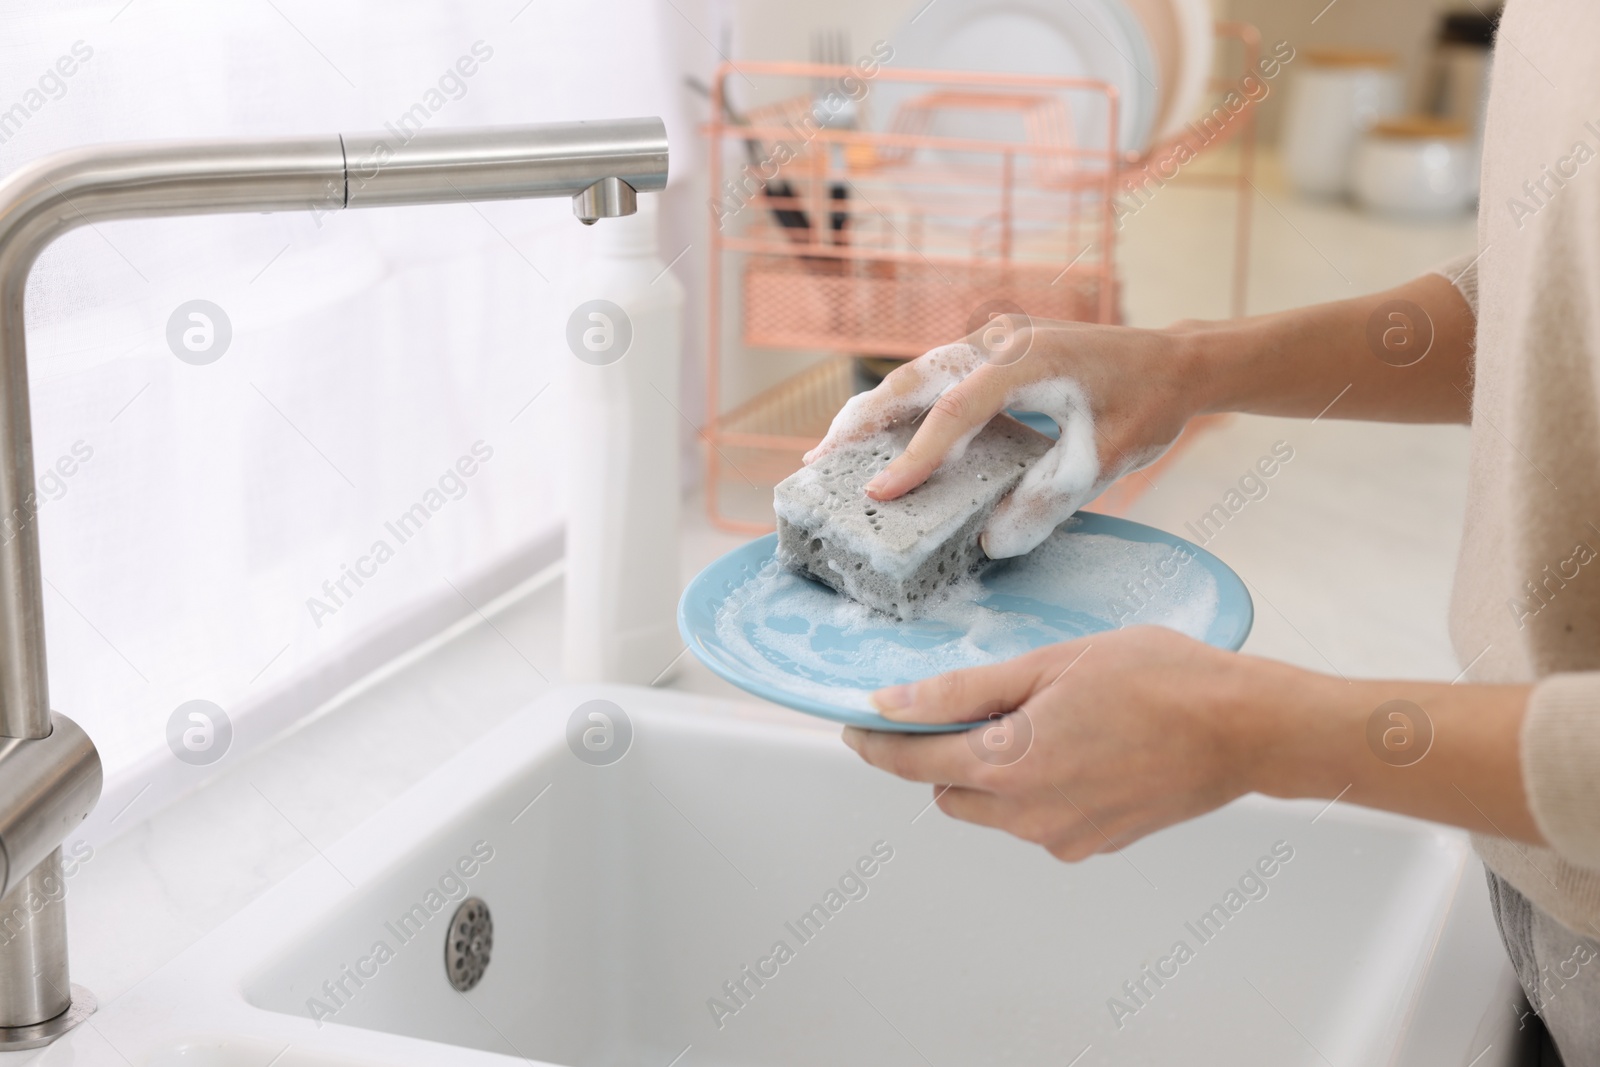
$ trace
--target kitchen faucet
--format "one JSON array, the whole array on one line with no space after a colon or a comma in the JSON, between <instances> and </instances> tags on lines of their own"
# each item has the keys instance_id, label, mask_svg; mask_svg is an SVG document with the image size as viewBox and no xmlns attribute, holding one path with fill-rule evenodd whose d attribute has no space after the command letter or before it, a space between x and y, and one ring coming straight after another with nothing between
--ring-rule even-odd
<instances>
[{"instance_id":1,"label":"kitchen faucet","mask_svg":"<svg viewBox=\"0 0 1600 1067\"><path fill-rule=\"evenodd\" d=\"M238 212L302 211L567 196L582 223L635 213L637 191L661 191L667 182L668 144L659 118L418 131L402 143L390 133L251 140L205 140L106 145L70 149L27 164L0 181L0 515L13 534L0 543L0 1052L46 1045L93 1013L94 997L69 982L61 844L98 802L103 777L98 753L81 727L49 707L24 322L24 298L28 276L40 253L56 238L78 226L114 219Z\"/></svg>"}]
</instances>

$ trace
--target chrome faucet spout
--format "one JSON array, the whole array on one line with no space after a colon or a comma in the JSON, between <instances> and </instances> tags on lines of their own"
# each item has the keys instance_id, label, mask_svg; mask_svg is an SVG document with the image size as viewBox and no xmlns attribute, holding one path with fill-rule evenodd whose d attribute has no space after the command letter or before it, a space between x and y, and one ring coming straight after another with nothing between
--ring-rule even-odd
<instances>
[{"instance_id":1,"label":"chrome faucet spout","mask_svg":"<svg viewBox=\"0 0 1600 1067\"><path fill-rule=\"evenodd\" d=\"M189 141L93 146L67 150L27 164L0 181L0 511L12 531L0 544L0 1052L48 1044L93 1011L91 997L68 983L59 844L92 810L102 788L100 759L83 731L49 706L23 303L29 274L41 251L68 230L102 220L238 212L305 211L567 196L582 223L634 213L637 193L664 190L668 175L668 139L660 118L635 119L420 131L403 140L394 132L278 139ZM29 917L14 929L4 920L15 913Z\"/></svg>"},{"instance_id":2,"label":"chrome faucet spout","mask_svg":"<svg viewBox=\"0 0 1600 1067\"><path fill-rule=\"evenodd\" d=\"M596 183L574 197L574 211L580 221L587 225L593 225L599 218L612 218L635 214L637 210L636 189L621 178L611 177Z\"/></svg>"}]
</instances>

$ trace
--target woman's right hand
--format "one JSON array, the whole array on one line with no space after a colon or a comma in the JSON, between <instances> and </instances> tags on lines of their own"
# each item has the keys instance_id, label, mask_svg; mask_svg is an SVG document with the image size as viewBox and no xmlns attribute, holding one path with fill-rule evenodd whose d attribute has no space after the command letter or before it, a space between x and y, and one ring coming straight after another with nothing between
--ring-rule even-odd
<instances>
[{"instance_id":1,"label":"woman's right hand","mask_svg":"<svg viewBox=\"0 0 1600 1067\"><path fill-rule=\"evenodd\" d=\"M987 556L998 559L1025 554L1044 540L1057 526L1119 478L1152 463L1176 440L1189 418L1205 410L1203 382L1179 329L1158 331L1071 322L1034 323L1008 316L996 318L958 343L935 349L893 371L875 389L851 398L835 418L824 440L804 458L808 464L845 444L864 439L894 425L922 419L906 449L865 486L873 499L892 500L922 484L945 460L958 457L993 417L1008 408L1041 412L1061 427L1060 440L1027 471L1023 479L993 513L979 540Z\"/></svg>"}]
</instances>

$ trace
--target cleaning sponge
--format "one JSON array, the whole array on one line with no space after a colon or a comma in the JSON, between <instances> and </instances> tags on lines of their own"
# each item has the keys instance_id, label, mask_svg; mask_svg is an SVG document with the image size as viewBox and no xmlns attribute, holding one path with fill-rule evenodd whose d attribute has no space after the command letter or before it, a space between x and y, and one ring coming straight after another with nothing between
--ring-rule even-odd
<instances>
[{"instance_id":1,"label":"cleaning sponge","mask_svg":"<svg viewBox=\"0 0 1600 1067\"><path fill-rule=\"evenodd\" d=\"M914 429L906 424L833 451L778 484L775 493L780 563L870 607L903 620L919 617L931 598L973 572L985 559L977 539L990 513L1053 442L1006 415L992 420L958 459L947 461L923 485L892 501L876 501L864 495L863 486L907 446Z\"/></svg>"}]
</instances>

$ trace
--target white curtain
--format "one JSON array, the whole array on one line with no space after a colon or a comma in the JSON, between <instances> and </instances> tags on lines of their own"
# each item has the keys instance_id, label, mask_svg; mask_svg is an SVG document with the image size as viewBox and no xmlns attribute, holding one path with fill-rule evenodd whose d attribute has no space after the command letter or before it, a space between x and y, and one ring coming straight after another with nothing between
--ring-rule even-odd
<instances>
[{"instance_id":1,"label":"white curtain","mask_svg":"<svg viewBox=\"0 0 1600 1067\"><path fill-rule=\"evenodd\" d=\"M166 723L179 704L200 698L220 705L232 720L237 750L270 735L373 666L557 556L560 526L559 454L561 330L574 296L562 286L589 248L566 200L332 213L231 216L102 224L65 237L38 264L28 296L30 364L52 703L88 728L108 768L100 823L137 796L141 810L200 775L167 752ZM50 151L91 141L363 131L408 121L436 127L661 114L668 122L676 169L695 155L677 56L695 32L673 5L653 0L519 0L446 3L417 0L112 0L106 4L10 0L0 21L0 174ZM206 366L180 361L168 345L168 318L192 299L220 306L233 330L226 353ZM549 676L558 648L521 650Z\"/></svg>"}]
</instances>

